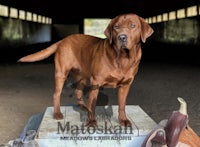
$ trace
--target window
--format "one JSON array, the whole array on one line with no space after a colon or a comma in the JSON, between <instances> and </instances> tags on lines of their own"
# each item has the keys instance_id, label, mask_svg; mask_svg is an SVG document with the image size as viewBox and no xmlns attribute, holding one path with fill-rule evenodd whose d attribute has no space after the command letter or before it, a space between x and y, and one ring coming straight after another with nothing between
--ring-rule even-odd
<instances>
[{"instance_id":1,"label":"window","mask_svg":"<svg viewBox=\"0 0 200 147\"><path fill-rule=\"evenodd\" d=\"M84 19L84 34L92 35L97 37L104 38L105 38L104 31L109 23L110 21L110 19L95 19L88 18Z\"/></svg>"},{"instance_id":2,"label":"window","mask_svg":"<svg viewBox=\"0 0 200 147\"><path fill-rule=\"evenodd\" d=\"M15 8L10 8L10 17L14 18L18 18L18 10Z\"/></svg>"},{"instance_id":3,"label":"window","mask_svg":"<svg viewBox=\"0 0 200 147\"><path fill-rule=\"evenodd\" d=\"M0 5L0 16L4 16L8 17L8 7L3 5Z\"/></svg>"},{"instance_id":4,"label":"window","mask_svg":"<svg viewBox=\"0 0 200 147\"><path fill-rule=\"evenodd\" d=\"M155 16L147 18L149 24L150 23L155 23L165 21L178 19L182 19L187 17L191 17L195 16L200 15L200 4L199 6L195 5L196 6L192 6L185 8L180 9L176 11L172 11L168 13L164 13L156 16L156 19Z\"/></svg>"}]
</instances>

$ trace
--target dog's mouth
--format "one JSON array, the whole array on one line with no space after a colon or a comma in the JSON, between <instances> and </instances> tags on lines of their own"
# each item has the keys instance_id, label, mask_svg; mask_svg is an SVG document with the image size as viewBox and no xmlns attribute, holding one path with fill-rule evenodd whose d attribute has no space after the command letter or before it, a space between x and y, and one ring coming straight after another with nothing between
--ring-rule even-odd
<instances>
[{"instance_id":1,"label":"dog's mouth","mask_svg":"<svg viewBox=\"0 0 200 147\"><path fill-rule=\"evenodd\" d=\"M125 46L121 46L120 51L120 53L124 53L124 56L125 54L128 58L129 57L130 49Z\"/></svg>"},{"instance_id":2,"label":"dog's mouth","mask_svg":"<svg viewBox=\"0 0 200 147\"><path fill-rule=\"evenodd\" d=\"M129 50L129 48L127 46L127 42L124 43L123 42L120 48L122 50Z\"/></svg>"},{"instance_id":3,"label":"dog's mouth","mask_svg":"<svg viewBox=\"0 0 200 147\"><path fill-rule=\"evenodd\" d=\"M122 34L118 36L118 38L120 42L120 47L121 51L123 49L127 50L125 49L128 49L127 46L127 35L123 34Z\"/></svg>"},{"instance_id":4,"label":"dog's mouth","mask_svg":"<svg viewBox=\"0 0 200 147\"><path fill-rule=\"evenodd\" d=\"M122 48L126 48L127 46L127 41L121 42L122 44Z\"/></svg>"}]
</instances>

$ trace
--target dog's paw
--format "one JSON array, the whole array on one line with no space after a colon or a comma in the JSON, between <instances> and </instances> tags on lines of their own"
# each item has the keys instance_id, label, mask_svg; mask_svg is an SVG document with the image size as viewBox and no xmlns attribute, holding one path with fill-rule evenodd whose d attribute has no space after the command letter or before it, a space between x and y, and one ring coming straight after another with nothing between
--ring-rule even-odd
<instances>
[{"instance_id":1,"label":"dog's paw","mask_svg":"<svg viewBox=\"0 0 200 147\"><path fill-rule=\"evenodd\" d=\"M97 121L95 120L89 120L86 125L87 127L91 127L96 128L97 126Z\"/></svg>"},{"instance_id":2,"label":"dog's paw","mask_svg":"<svg viewBox=\"0 0 200 147\"><path fill-rule=\"evenodd\" d=\"M60 113L54 113L53 118L57 120L59 120L63 119L63 114L59 112Z\"/></svg>"},{"instance_id":3,"label":"dog's paw","mask_svg":"<svg viewBox=\"0 0 200 147\"><path fill-rule=\"evenodd\" d=\"M127 118L126 120L120 120L120 125L127 127L133 126L132 125L131 120L130 122Z\"/></svg>"}]
</instances>

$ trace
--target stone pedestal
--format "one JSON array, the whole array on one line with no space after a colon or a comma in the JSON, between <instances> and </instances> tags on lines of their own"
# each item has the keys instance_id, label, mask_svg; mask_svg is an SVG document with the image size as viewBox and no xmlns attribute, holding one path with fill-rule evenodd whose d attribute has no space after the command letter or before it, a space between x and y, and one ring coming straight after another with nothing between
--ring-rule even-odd
<instances>
[{"instance_id":1,"label":"stone pedestal","mask_svg":"<svg viewBox=\"0 0 200 147\"><path fill-rule=\"evenodd\" d=\"M126 128L121 126L118 122L118 106L96 106L96 117L98 125L98 128L86 127L85 125L87 121L87 112L83 111L77 106L62 106L61 110L64 116L64 120L53 120L53 107L47 107L44 115L40 125L35 139L41 147L87 147L91 146L95 147L97 146L101 147L105 145L111 147L131 147L135 146L140 147L143 141L146 136L157 124L142 110L140 106L136 105L127 105L126 110L127 116L132 123L132 127L128 127Z\"/></svg>"}]
</instances>

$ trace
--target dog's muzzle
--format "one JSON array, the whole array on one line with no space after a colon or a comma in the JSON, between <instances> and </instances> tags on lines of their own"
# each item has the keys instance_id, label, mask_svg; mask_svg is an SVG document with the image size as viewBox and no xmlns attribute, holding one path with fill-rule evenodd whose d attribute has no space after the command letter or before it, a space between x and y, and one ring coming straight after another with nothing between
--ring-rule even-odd
<instances>
[{"instance_id":1,"label":"dog's muzzle","mask_svg":"<svg viewBox=\"0 0 200 147\"><path fill-rule=\"evenodd\" d=\"M127 44L127 35L123 34L122 34L118 36L119 41L120 41L122 46L120 47L125 48L126 48Z\"/></svg>"}]
</instances>

